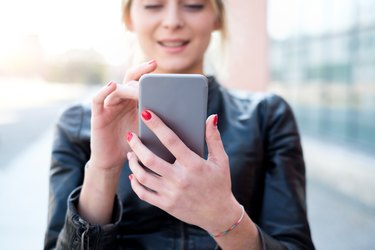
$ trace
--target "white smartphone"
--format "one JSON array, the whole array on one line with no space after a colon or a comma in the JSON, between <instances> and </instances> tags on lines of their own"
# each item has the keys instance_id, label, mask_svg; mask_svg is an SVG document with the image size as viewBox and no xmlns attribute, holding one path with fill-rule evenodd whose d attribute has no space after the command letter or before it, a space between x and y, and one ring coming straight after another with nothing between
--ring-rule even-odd
<instances>
[{"instance_id":1,"label":"white smartphone","mask_svg":"<svg viewBox=\"0 0 375 250\"><path fill-rule=\"evenodd\" d=\"M193 151L203 158L204 150L205 124L207 113L208 79L205 76L197 74L145 74L140 78L139 111L139 134L142 141L151 151L168 162L173 163L175 158L144 123L141 118L141 112L146 109L150 110L160 117L167 126L174 131L181 140Z\"/></svg>"}]
</instances>

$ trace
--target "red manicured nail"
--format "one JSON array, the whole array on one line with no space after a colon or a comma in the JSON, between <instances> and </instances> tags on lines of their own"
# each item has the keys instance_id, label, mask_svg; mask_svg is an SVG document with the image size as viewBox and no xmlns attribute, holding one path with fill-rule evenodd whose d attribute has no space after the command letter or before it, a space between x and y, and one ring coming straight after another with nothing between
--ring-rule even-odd
<instances>
[{"instance_id":1,"label":"red manicured nail","mask_svg":"<svg viewBox=\"0 0 375 250\"><path fill-rule=\"evenodd\" d=\"M128 132L127 135L127 141L130 142L130 140L131 140L133 136L132 132Z\"/></svg>"},{"instance_id":2,"label":"red manicured nail","mask_svg":"<svg viewBox=\"0 0 375 250\"><path fill-rule=\"evenodd\" d=\"M111 82L110 82L105 86L109 87L113 84L112 80Z\"/></svg>"},{"instance_id":3,"label":"red manicured nail","mask_svg":"<svg viewBox=\"0 0 375 250\"><path fill-rule=\"evenodd\" d=\"M151 114L148 110L144 110L143 112L142 110L142 116L146 121L147 119L147 121L151 119L152 115Z\"/></svg>"},{"instance_id":4,"label":"red manicured nail","mask_svg":"<svg viewBox=\"0 0 375 250\"><path fill-rule=\"evenodd\" d=\"M150 65L151 65L155 63L157 61L154 59L151 60L146 63Z\"/></svg>"},{"instance_id":5,"label":"red manicured nail","mask_svg":"<svg viewBox=\"0 0 375 250\"><path fill-rule=\"evenodd\" d=\"M129 177L130 182L133 178L133 174L130 174Z\"/></svg>"},{"instance_id":6,"label":"red manicured nail","mask_svg":"<svg viewBox=\"0 0 375 250\"><path fill-rule=\"evenodd\" d=\"M216 114L213 119L213 123L216 128L218 121L218 115Z\"/></svg>"}]
</instances>

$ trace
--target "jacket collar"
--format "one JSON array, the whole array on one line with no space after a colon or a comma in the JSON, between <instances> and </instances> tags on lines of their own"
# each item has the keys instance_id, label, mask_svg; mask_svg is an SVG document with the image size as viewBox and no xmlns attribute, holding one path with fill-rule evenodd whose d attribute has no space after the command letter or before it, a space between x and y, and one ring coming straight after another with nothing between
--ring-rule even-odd
<instances>
[{"instance_id":1,"label":"jacket collar","mask_svg":"<svg viewBox=\"0 0 375 250\"><path fill-rule=\"evenodd\" d=\"M218 114L220 113L222 109L220 105L220 101L221 97L219 89L220 85L219 84L214 76L207 76L208 82L208 94L207 113L207 117L212 114Z\"/></svg>"}]
</instances>

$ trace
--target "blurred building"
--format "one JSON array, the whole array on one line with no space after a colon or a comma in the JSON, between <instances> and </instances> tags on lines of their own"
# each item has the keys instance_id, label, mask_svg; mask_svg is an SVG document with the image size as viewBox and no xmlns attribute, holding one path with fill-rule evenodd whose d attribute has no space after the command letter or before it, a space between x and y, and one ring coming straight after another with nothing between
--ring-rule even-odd
<instances>
[{"instance_id":1,"label":"blurred building","mask_svg":"<svg viewBox=\"0 0 375 250\"><path fill-rule=\"evenodd\" d=\"M270 39L270 77L272 82L271 87L282 93L292 105L301 129L305 133L349 144L375 153L375 0L347 0L343 1L331 0L324 0L319 7L319 15L309 19L312 9L302 4L298 6L299 22L289 37L282 40ZM311 27L320 27L312 31Z\"/></svg>"}]
</instances>

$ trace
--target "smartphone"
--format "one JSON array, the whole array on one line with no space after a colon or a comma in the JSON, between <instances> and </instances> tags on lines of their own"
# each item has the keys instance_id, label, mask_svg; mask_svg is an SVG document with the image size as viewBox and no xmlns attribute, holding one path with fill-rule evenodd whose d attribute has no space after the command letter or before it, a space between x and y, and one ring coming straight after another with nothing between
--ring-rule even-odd
<instances>
[{"instance_id":1,"label":"smartphone","mask_svg":"<svg viewBox=\"0 0 375 250\"><path fill-rule=\"evenodd\" d=\"M208 81L205 76L197 74L145 74L140 78L139 107L139 135L142 142L155 154L170 163L174 162L175 158L148 127L144 123L141 118L141 112L146 109L153 111L171 130L175 132L180 139L193 151L203 158L204 150L205 124L207 113Z\"/></svg>"}]
</instances>

